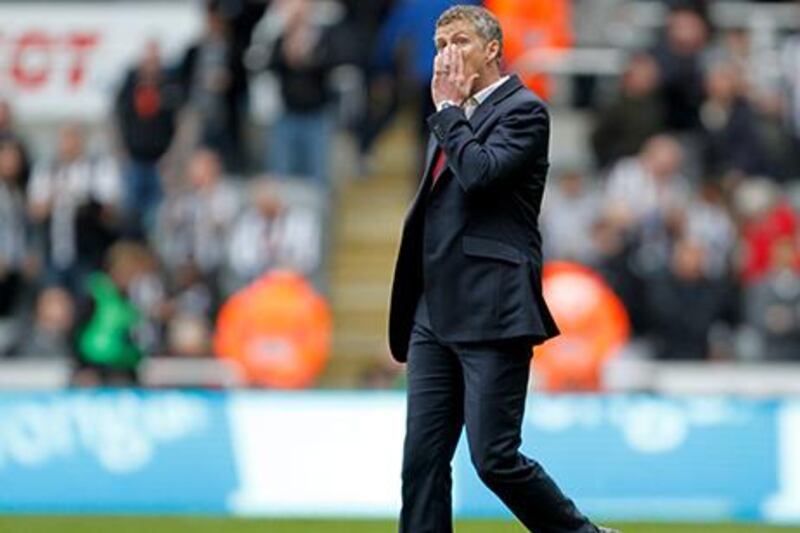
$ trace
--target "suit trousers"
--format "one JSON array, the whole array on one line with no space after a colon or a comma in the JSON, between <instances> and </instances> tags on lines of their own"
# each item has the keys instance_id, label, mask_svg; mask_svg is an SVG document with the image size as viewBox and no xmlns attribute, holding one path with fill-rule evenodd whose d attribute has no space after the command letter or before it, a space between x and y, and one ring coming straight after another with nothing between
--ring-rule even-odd
<instances>
[{"instance_id":1,"label":"suit trousers","mask_svg":"<svg viewBox=\"0 0 800 533\"><path fill-rule=\"evenodd\" d=\"M407 366L408 385L407 422L402 473L402 506L399 529L401 533L449 533L453 531L451 494L452 488L451 464L462 428L466 427L470 456L480 478L530 531L538 533L596 533L597 529L562 492L539 464L519 452L522 422L528 385L531 352L530 343L519 340L478 343L444 343L437 339L429 324L426 310L418 313L411 335Z\"/></svg>"}]
</instances>

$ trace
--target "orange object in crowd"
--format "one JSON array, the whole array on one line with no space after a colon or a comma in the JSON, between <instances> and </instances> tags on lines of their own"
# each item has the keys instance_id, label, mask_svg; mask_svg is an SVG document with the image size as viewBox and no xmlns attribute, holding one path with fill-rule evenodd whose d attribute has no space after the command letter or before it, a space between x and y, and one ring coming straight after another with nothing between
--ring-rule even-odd
<instances>
[{"instance_id":1,"label":"orange object in crowd","mask_svg":"<svg viewBox=\"0 0 800 533\"><path fill-rule=\"evenodd\" d=\"M332 330L332 318L328 304L303 276L290 271L272 271L232 296L223 306L219 313L214 340L214 348L217 355L238 365L247 381L253 385L283 389L304 388L313 385L325 366L330 354Z\"/></svg>"},{"instance_id":2,"label":"orange object in crowd","mask_svg":"<svg viewBox=\"0 0 800 533\"><path fill-rule=\"evenodd\" d=\"M570 0L485 0L484 5L497 16L503 30L504 59L510 70L518 73L525 85L547 101L550 94L550 80L548 75L536 72L535 65L527 62L525 58L543 49L557 50L570 48L573 44L572 19Z\"/></svg>"},{"instance_id":3,"label":"orange object in crowd","mask_svg":"<svg viewBox=\"0 0 800 533\"><path fill-rule=\"evenodd\" d=\"M601 371L605 362L616 354L618 349L629 339L630 327L627 313L621 301L600 276L589 268L569 262L551 262L544 265L543 288L546 301L561 331L561 335L536 348L533 366L537 386L547 391L596 391L601 389Z\"/></svg>"}]
</instances>

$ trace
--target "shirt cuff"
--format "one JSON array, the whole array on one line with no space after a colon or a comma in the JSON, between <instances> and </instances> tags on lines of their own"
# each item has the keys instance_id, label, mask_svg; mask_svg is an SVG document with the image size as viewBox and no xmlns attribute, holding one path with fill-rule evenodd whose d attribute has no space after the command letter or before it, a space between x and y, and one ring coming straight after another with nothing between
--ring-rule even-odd
<instances>
[{"instance_id":1,"label":"shirt cuff","mask_svg":"<svg viewBox=\"0 0 800 533\"><path fill-rule=\"evenodd\" d=\"M450 100L444 100L438 104L436 108L437 112L441 111L449 107L460 107L454 101Z\"/></svg>"}]
</instances>

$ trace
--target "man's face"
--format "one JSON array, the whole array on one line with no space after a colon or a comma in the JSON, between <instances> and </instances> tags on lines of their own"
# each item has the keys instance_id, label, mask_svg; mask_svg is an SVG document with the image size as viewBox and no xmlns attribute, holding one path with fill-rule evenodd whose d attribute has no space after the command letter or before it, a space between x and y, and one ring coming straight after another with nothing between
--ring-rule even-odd
<instances>
[{"instance_id":1,"label":"man's face","mask_svg":"<svg viewBox=\"0 0 800 533\"><path fill-rule=\"evenodd\" d=\"M74 126L66 126L60 131L59 146L59 150L62 158L67 161L71 161L80 157L83 152L83 136L81 130Z\"/></svg>"},{"instance_id":2,"label":"man's face","mask_svg":"<svg viewBox=\"0 0 800 533\"><path fill-rule=\"evenodd\" d=\"M487 43L479 36L470 22L462 20L457 20L437 28L434 38L437 54L441 54L447 46L451 46L461 53L464 60L464 72L466 76L476 73L482 74L487 65L493 61L497 54L499 45L495 40Z\"/></svg>"},{"instance_id":3,"label":"man's face","mask_svg":"<svg viewBox=\"0 0 800 533\"><path fill-rule=\"evenodd\" d=\"M210 151L201 149L194 154L190 160L187 171L189 185L196 190L202 190L214 184L217 180L221 171L219 161L216 155Z\"/></svg>"}]
</instances>

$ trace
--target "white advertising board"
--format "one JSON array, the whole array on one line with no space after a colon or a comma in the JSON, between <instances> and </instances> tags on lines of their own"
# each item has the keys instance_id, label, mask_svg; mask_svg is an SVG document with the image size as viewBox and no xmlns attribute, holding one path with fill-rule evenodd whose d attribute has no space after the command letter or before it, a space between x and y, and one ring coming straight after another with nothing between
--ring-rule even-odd
<instances>
[{"instance_id":1,"label":"white advertising board","mask_svg":"<svg viewBox=\"0 0 800 533\"><path fill-rule=\"evenodd\" d=\"M161 2L129 2L114 3L0 3L0 97L10 100L20 121L48 121L68 119L86 121L99 121L105 117L117 88L125 73L134 63L149 40L159 41L166 61L176 61L202 30L202 4L193 1Z\"/></svg>"}]
</instances>

